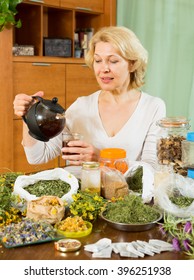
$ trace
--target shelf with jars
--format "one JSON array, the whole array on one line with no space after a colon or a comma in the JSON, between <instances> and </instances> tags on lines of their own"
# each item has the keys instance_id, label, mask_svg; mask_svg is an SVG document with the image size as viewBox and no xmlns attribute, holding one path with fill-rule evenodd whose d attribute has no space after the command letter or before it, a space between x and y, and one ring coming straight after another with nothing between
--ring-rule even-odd
<instances>
[{"instance_id":1,"label":"shelf with jars","mask_svg":"<svg viewBox=\"0 0 194 280\"><path fill-rule=\"evenodd\" d=\"M76 31L91 31L95 32L103 26L116 25L116 0L85 0L81 1L75 0L25 0L17 6L18 13L15 20L21 19L22 27L3 31L3 41L1 53L2 77L0 80L3 106L1 111L2 115L6 115L6 122L2 121L0 128L4 135L2 147L4 147L0 153L0 167L4 167L14 171L33 172L65 165L61 158L55 160L46 164L35 166L28 164L21 144L22 136L22 119L13 115L13 100L16 94L21 93L32 94L37 91L42 90L45 98L50 99L57 95L60 104L66 109L77 97L90 94L99 88L93 73L86 65L83 57L79 58L75 54L75 35ZM50 39L60 39L63 44L71 42L63 56L54 56L45 52L45 38ZM4 80L9 76L9 82L5 84ZM7 107L12 113L7 115ZM13 49L15 53L12 55Z\"/></svg>"},{"instance_id":2,"label":"shelf with jars","mask_svg":"<svg viewBox=\"0 0 194 280\"><path fill-rule=\"evenodd\" d=\"M76 44L75 34L78 30L80 34L88 35L88 31L93 34L101 27L105 25L116 25L116 0L98 0L90 1L86 0L82 1L56 0L47 1L39 0L27 0L18 5L16 19L20 19L22 23L22 27L14 30L13 42L16 47L24 46L33 48L32 56L57 56L62 58L69 57L76 57L75 50ZM79 45L82 49L82 40ZM84 45L84 49L88 47Z\"/></svg>"}]
</instances>

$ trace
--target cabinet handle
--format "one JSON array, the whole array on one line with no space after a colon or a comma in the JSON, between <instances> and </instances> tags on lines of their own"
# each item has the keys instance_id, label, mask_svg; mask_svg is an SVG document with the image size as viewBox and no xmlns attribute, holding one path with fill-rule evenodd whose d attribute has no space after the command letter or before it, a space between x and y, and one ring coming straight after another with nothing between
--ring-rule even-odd
<instances>
[{"instance_id":1,"label":"cabinet handle","mask_svg":"<svg viewBox=\"0 0 194 280\"><path fill-rule=\"evenodd\" d=\"M31 64L34 66L51 66L51 64L49 63L40 63L36 62L38 63L35 62Z\"/></svg>"},{"instance_id":2,"label":"cabinet handle","mask_svg":"<svg viewBox=\"0 0 194 280\"><path fill-rule=\"evenodd\" d=\"M76 6L76 10L83 10L88 11L92 11L92 9L91 8L77 7Z\"/></svg>"},{"instance_id":3,"label":"cabinet handle","mask_svg":"<svg viewBox=\"0 0 194 280\"><path fill-rule=\"evenodd\" d=\"M35 2L44 4L44 0L28 0L31 2Z\"/></svg>"},{"instance_id":4,"label":"cabinet handle","mask_svg":"<svg viewBox=\"0 0 194 280\"><path fill-rule=\"evenodd\" d=\"M80 65L83 67L88 67L88 65L84 64Z\"/></svg>"}]
</instances>

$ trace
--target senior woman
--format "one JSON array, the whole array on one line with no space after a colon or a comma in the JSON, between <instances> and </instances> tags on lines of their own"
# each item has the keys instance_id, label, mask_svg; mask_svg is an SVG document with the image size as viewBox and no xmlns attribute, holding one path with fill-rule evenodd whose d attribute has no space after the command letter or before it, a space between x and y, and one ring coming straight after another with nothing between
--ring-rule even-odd
<instances>
[{"instance_id":1,"label":"senior woman","mask_svg":"<svg viewBox=\"0 0 194 280\"><path fill-rule=\"evenodd\" d=\"M93 69L95 76L100 87L100 89L88 96L79 97L66 111L66 125L69 130L73 132L78 132L84 136L83 140L70 141L67 147L62 147L62 133L47 142L42 142L35 139L29 135L27 127L25 123L23 125L23 144L28 161L32 164L37 164L46 162L58 156L63 152L62 158L67 161L72 165L80 165L85 161L98 161L100 150L104 148L111 148L115 147L125 149L127 153L127 157L129 161L137 161L146 163L153 167L156 165L156 136L158 132L157 121L165 116L166 112L165 103L160 98L152 96L142 91L141 88L143 86L148 57L147 52L135 34L126 27L112 26L105 27L95 33L90 42L88 51L85 58L86 64ZM17 116L23 116L33 103L32 97L23 93L21 93L15 96L14 105L14 111ZM43 96L43 92L41 91L34 94L36 96Z\"/></svg>"}]
</instances>

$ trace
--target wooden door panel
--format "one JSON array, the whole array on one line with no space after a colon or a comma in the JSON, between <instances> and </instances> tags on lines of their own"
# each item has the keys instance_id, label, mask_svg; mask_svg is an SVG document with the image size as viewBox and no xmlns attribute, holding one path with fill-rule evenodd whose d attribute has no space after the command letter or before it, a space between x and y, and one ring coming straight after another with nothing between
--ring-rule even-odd
<instances>
[{"instance_id":1,"label":"wooden door panel","mask_svg":"<svg viewBox=\"0 0 194 280\"><path fill-rule=\"evenodd\" d=\"M70 64L66 66L66 108L68 108L79 96L83 96L88 95L98 90L99 88L95 77L92 70L88 68L85 64L81 65L70 65Z\"/></svg>"}]
</instances>

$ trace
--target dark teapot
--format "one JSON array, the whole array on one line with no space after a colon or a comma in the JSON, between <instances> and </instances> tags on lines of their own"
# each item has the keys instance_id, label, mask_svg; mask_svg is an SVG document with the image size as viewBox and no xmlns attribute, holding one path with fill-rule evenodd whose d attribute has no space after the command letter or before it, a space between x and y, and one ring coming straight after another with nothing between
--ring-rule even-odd
<instances>
[{"instance_id":1,"label":"dark teapot","mask_svg":"<svg viewBox=\"0 0 194 280\"><path fill-rule=\"evenodd\" d=\"M38 140L46 142L60 133L64 128L66 122L65 115L65 111L58 103L57 105L58 100L55 96L52 100L47 100L42 98L42 97L37 96L33 96L33 98L39 100L31 106L27 113L23 118L27 125L29 130L29 134L34 138Z\"/></svg>"}]
</instances>

